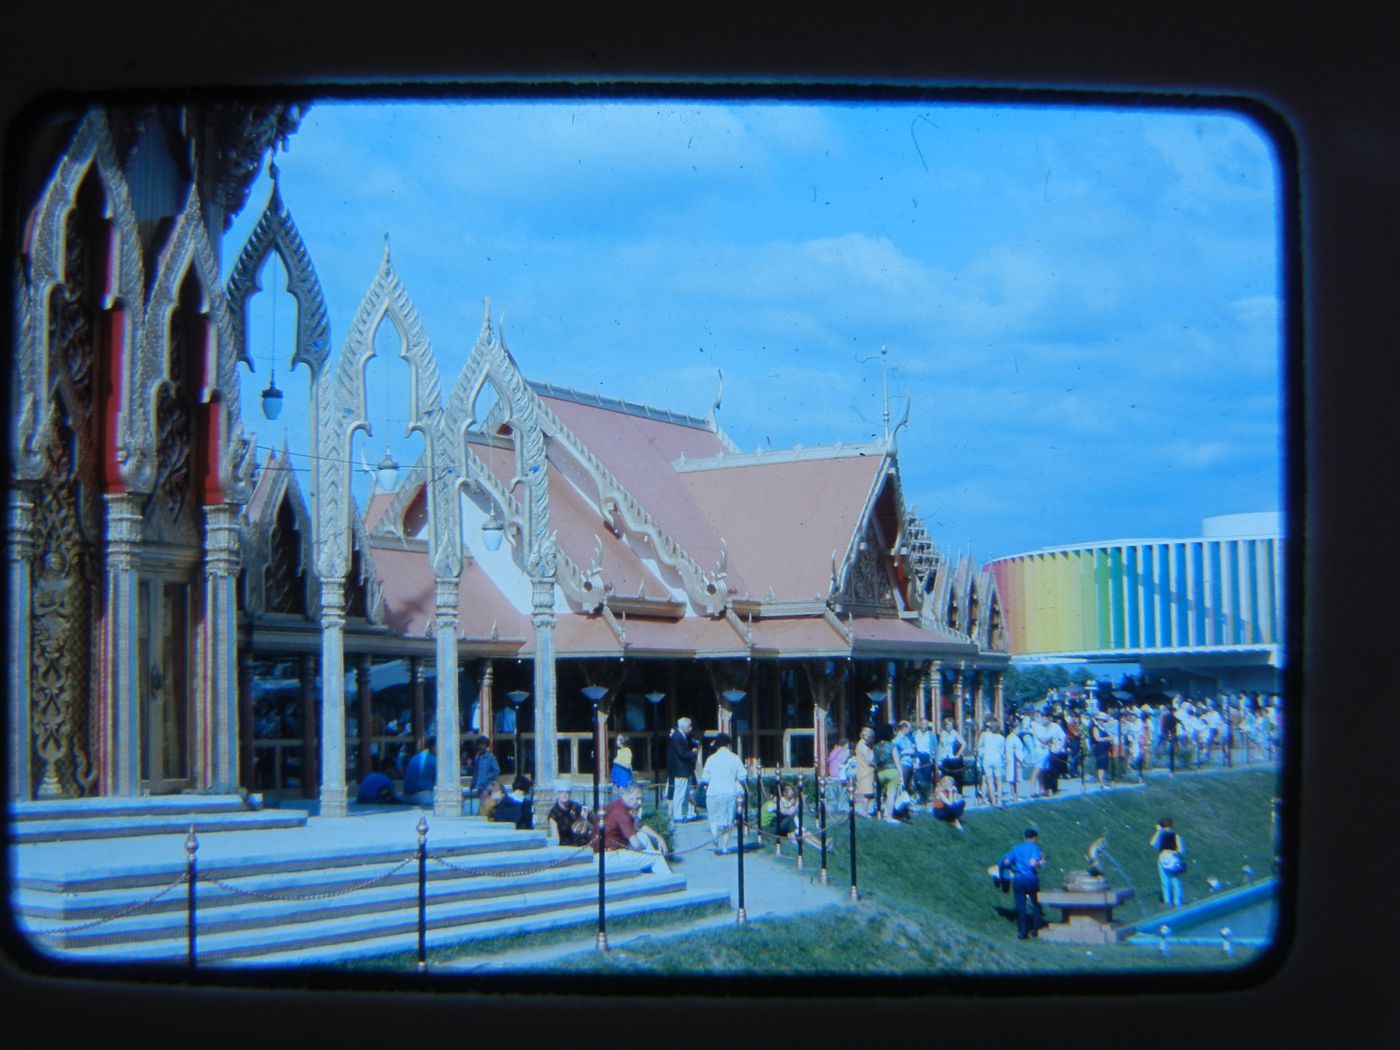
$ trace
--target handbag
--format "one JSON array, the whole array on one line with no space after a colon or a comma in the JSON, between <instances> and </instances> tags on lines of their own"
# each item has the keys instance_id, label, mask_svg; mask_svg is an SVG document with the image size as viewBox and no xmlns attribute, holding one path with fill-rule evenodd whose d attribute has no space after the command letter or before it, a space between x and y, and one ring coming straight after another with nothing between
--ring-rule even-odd
<instances>
[{"instance_id":1,"label":"handbag","mask_svg":"<svg viewBox=\"0 0 1400 1050\"><path fill-rule=\"evenodd\" d=\"M1159 863L1163 871L1169 875L1180 875L1186 871L1186 865L1180 853L1175 850L1167 849L1159 852Z\"/></svg>"}]
</instances>

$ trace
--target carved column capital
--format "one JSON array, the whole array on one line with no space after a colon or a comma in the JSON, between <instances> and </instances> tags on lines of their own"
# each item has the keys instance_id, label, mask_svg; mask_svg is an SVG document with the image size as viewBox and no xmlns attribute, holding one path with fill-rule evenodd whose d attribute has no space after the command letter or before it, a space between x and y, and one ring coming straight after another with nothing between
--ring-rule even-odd
<instances>
[{"instance_id":1,"label":"carved column capital","mask_svg":"<svg viewBox=\"0 0 1400 1050\"><path fill-rule=\"evenodd\" d=\"M240 564L237 510L234 505L225 503L212 505L205 508L205 550L206 572L212 576L235 576Z\"/></svg>"},{"instance_id":2,"label":"carved column capital","mask_svg":"<svg viewBox=\"0 0 1400 1050\"><path fill-rule=\"evenodd\" d=\"M437 577L435 588L435 601L436 617L435 624L439 628L456 626L459 603L458 579L454 578Z\"/></svg>"},{"instance_id":3,"label":"carved column capital","mask_svg":"<svg viewBox=\"0 0 1400 1050\"><path fill-rule=\"evenodd\" d=\"M322 622L327 626L343 627L345 620L345 581L341 579L321 579L321 590Z\"/></svg>"},{"instance_id":4,"label":"carved column capital","mask_svg":"<svg viewBox=\"0 0 1400 1050\"><path fill-rule=\"evenodd\" d=\"M534 578L532 582L532 625L537 629L545 628L553 625L555 621L554 608L554 582L552 578Z\"/></svg>"},{"instance_id":5,"label":"carved column capital","mask_svg":"<svg viewBox=\"0 0 1400 1050\"><path fill-rule=\"evenodd\" d=\"M11 561L27 561L31 559L35 551L34 536L34 503L32 493L17 484L9 491L8 498L6 528L7 541Z\"/></svg>"},{"instance_id":6,"label":"carved column capital","mask_svg":"<svg viewBox=\"0 0 1400 1050\"><path fill-rule=\"evenodd\" d=\"M132 493L114 493L105 495L107 554L109 565L116 571L129 572L136 568L142 533L141 497Z\"/></svg>"}]
</instances>

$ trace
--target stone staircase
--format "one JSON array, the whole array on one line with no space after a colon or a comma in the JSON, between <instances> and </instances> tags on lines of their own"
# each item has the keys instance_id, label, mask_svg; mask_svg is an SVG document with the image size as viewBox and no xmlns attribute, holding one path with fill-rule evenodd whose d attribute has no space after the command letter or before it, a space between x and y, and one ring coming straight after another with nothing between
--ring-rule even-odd
<instances>
[{"instance_id":1,"label":"stone staircase","mask_svg":"<svg viewBox=\"0 0 1400 1050\"><path fill-rule=\"evenodd\" d=\"M10 808L12 901L19 927L39 950L63 959L186 964L188 950L186 837L192 824L197 835L196 942L199 965L310 965L416 950L418 913L417 821L427 820L426 909L429 947L473 941L590 923L597 917L597 870L591 851L551 846L543 832L520 831L474 817L442 818L413 807L364 808L343 819L309 817L301 811L250 810L238 796L188 796L23 803ZM605 891L608 916L618 917L728 902L728 892L690 890L683 877L656 869L639 854L609 853Z\"/></svg>"}]
</instances>

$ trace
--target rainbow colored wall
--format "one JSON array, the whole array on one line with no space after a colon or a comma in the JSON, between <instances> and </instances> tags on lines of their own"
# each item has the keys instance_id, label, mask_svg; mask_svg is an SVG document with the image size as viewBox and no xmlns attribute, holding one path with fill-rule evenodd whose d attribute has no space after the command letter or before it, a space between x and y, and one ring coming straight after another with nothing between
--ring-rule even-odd
<instances>
[{"instance_id":1,"label":"rainbow colored wall","mask_svg":"<svg viewBox=\"0 0 1400 1050\"><path fill-rule=\"evenodd\" d=\"M994 560L989 566L996 578L1013 654L1238 648L1283 644L1281 537L1252 537L1125 541L1051 549Z\"/></svg>"}]
</instances>

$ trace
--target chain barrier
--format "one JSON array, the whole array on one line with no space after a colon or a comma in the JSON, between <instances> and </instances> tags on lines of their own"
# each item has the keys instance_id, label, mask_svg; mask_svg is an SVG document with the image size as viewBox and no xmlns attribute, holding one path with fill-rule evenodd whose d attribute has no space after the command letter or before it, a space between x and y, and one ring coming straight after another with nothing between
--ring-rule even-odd
<instances>
[{"instance_id":1,"label":"chain barrier","mask_svg":"<svg viewBox=\"0 0 1400 1050\"><path fill-rule=\"evenodd\" d=\"M415 852L381 875L364 881L324 892L308 894L278 893L254 890L233 885L207 875L200 874L200 880L218 887L232 894L271 901L287 901L308 902L328 900L381 884L417 858Z\"/></svg>"},{"instance_id":2,"label":"chain barrier","mask_svg":"<svg viewBox=\"0 0 1400 1050\"><path fill-rule=\"evenodd\" d=\"M591 842L573 848L569 854L551 861L546 861L519 867L507 868L498 867L492 868L467 868L453 863L438 854L429 853L428 858L445 867L464 875L487 877L513 877L556 868L575 863L579 854L583 851L591 849Z\"/></svg>"},{"instance_id":3,"label":"chain barrier","mask_svg":"<svg viewBox=\"0 0 1400 1050\"><path fill-rule=\"evenodd\" d=\"M31 929L27 932L39 937L57 937L92 929L124 917L153 904L174 889L187 883L187 875L181 874L175 881L165 886L152 896L142 901L138 901L104 917L77 925L43 930Z\"/></svg>"}]
</instances>

